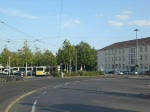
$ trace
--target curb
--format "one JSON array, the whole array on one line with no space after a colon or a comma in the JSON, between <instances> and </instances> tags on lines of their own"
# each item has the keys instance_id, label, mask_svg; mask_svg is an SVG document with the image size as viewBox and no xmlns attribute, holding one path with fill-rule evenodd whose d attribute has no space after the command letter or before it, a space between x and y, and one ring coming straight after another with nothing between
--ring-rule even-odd
<instances>
[{"instance_id":1,"label":"curb","mask_svg":"<svg viewBox=\"0 0 150 112\"><path fill-rule=\"evenodd\" d=\"M12 107L20 100L25 97L37 91L38 90L33 90L35 91L31 91L19 97L15 100L10 103L6 108L4 112L9 112Z\"/></svg>"}]
</instances>

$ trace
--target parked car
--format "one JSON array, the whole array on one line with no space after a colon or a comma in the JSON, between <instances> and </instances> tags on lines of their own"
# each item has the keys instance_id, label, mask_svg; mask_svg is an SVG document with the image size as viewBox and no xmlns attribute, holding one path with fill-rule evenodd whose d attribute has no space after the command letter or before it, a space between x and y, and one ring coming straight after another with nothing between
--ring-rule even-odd
<instances>
[{"instance_id":1,"label":"parked car","mask_svg":"<svg viewBox=\"0 0 150 112\"><path fill-rule=\"evenodd\" d=\"M115 72L118 74L116 75L123 75L123 72L119 71Z\"/></svg>"}]
</instances>

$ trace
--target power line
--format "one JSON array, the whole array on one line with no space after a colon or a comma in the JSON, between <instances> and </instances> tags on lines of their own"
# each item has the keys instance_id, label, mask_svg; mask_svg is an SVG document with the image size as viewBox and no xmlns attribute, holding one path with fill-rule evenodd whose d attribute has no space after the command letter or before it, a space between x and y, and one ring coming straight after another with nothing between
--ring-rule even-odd
<instances>
[{"instance_id":1,"label":"power line","mask_svg":"<svg viewBox=\"0 0 150 112\"><path fill-rule=\"evenodd\" d=\"M34 39L35 38L30 35L20 30L15 28L8 24L7 24L1 20L0 19L0 23L1 23L10 28L18 32L23 34L27 37L29 38L30 37Z\"/></svg>"}]
</instances>

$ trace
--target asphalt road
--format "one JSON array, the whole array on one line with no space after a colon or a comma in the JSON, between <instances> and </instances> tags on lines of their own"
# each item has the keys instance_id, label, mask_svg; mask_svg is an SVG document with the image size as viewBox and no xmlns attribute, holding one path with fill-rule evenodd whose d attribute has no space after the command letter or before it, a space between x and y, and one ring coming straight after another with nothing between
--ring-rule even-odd
<instances>
[{"instance_id":1,"label":"asphalt road","mask_svg":"<svg viewBox=\"0 0 150 112\"><path fill-rule=\"evenodd\" d=\"M4 111L9 104L13 101L17 99L19 97L30 92L31 91L36 90L40 88L50 86L54 86L60 84L64 84L65 82L72 81L88 79L89 78L64 78L64 79L48 77L32 77L34 78L29 78L25 79L25 81L10 82L4 83L0 83L0 112L4 112ZM15 111L18 112L23 112L21 111Z\"/></svg>"},{"instance_id":2,"label":"asphalt road","mask_svg":"<svg viewBox=\"0 0 150 112\"><path fill-rule=\"evenodd\" d=\"M130 79L118 78L97 78L93 79L89 78L79 78L57 79L47 79L43 78L43 79L38 78L36 79L23 82L27 86L22 86L24 87L24 91L27 91L35 89L42 87L44 87L28 96L22 99L14 105L10 112L150 112L150 79L144 78L138 79L134 78ZM29 90L27 89L30 88Z\"/></svg>"}]
</instances>

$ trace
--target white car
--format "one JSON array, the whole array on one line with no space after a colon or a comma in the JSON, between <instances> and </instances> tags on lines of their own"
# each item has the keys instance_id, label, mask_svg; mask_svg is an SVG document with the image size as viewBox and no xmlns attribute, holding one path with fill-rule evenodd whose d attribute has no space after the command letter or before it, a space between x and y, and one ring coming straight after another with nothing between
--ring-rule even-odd
<instances>
[{"instance_id":1,"label":"white car","mask_svg":"<svg viewBox=\"0 0 150 112\"><path fill-rule=\"evenodd\" d=\"M119 75L123 75L123 72L119 71L117 71L118 76Z\"/></svg>"}]
</instances>

